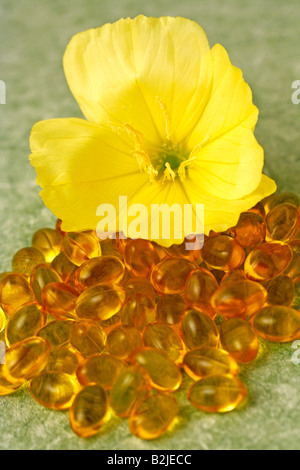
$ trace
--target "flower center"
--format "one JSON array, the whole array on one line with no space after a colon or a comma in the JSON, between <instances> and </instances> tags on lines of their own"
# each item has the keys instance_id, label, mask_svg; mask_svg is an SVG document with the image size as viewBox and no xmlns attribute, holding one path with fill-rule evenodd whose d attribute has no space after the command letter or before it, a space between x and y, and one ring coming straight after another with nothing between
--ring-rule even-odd
<instances>
[{"instance_id":1,"label":"flower center","mask_svg":"<svg viewBox=\"0 0 300 470\"><path fill-rule=\"evenodd\" d=\"M166 176L166 170L175 177L178 176L178 171L180 167L181 163L185 161L187 157L181 152L178 145L175 147L168 143L163 148L156 152L150 152L150 159L155 171L157 172L157 178L159 179Z\"/></svg>"}]
</instances>

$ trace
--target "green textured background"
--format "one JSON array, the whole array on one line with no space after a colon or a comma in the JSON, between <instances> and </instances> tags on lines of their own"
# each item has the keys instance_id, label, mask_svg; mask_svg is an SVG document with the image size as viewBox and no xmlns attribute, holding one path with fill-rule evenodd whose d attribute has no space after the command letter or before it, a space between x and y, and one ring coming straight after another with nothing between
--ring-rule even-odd
<instances>
[{"instance_id":1,"label":"green textured background","mask_svg":"<svg viewBox=\"0 0 300 470\"><path fill-rule=\"evenodd\" d=\"M291 103L291 83L300 77L300 53L299 0L253 0L248 2L239 0L147 0L74 0L67 2L60 0L1 0L0 12L1 46L0 78L7 83L7 104L0 106L1 131L0 142L1 155L0 170L0 271L10 270L10 261L15 251L30 243L32 232L44 226L53 226L55 218L44 206L38 195L39 190L35 183L35 174L28 161L28 139L31 127L38 120L56 117L82 116L69 91L63 75L62 58L65 47L74 33L128 16L133 17L140 13L150 16L184 16L198 21L206 30L211 45L218 42L226 47L234 64L240 67L253 90L255 104L260 108L260 116L256 134L265 151L265 172L276 180L280 189L287 189L299 193L299 149L300 107ZM277 345L262 343L260 358L251 365L243 368L241 375L249 390L249 401L243 409L226 415L204 414L192 408L180 391L180 417L174 430L157 440L150 442L140 441L129 433L126 421L114 418L106 425L98 436L88 440L81 440L70 431L67 413L47 410L32 400L27 390L23 390L11 396L0 398L0 449L252 449L285 449L300 448L300 365L293 365L291 344Z\"/></svg>"}]
</instances>

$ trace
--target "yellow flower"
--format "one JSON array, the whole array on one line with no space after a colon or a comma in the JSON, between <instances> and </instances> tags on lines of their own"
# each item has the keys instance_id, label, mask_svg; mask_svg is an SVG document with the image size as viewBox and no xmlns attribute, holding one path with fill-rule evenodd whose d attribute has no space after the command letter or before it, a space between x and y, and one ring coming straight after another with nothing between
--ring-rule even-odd
<instances>
[{"instance_id":1,"label":"yellow flower","mask_svg":"<svg viewBox=\"0 0 300 470\"><path fill-rule=\"evenodd\" d=\"M134 19L125 19L77 34L71 39L64 56L64 70L70 88L87 120L71 118L41 121L33 127L30 143L32 152L30 159L37 172L37 183L43 188L41 195L46 206L63 221L62 229L68 231L95 229L100 218L96 214L98 206L104 202L118 208L118 196L128 196L128 205L143 204L150 209L150 204L194 204L204 204L205 218L205 233L224 230L236 223L240 214L276 190L275 182L262 174L263 151L253 134L259 110L253 105L251 91L240 70L232 65L224 48L218 44L210 49L205 32L197 23L186 19L169 17L153 18L139 16ZM161 244L168 246L175 241L171 233L169 240L160 240ZM127 231L120 219L117 229Z\"/></svg>"}]
</instances>

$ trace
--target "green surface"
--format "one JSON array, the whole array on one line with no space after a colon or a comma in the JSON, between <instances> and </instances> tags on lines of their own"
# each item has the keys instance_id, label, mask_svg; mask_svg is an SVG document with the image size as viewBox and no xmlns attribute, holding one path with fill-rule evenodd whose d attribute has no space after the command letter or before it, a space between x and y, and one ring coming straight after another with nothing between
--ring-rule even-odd
<instances>
[{"instance_id":1,"label":"green surface","mask_svg":"<svg viewBox=\"0 0 300 470\"><path fill-rule=\"evenodd\" d=\"M299 0L254 0L246 2L239 0L147 0L74 0L67 2L60 0L2 0L0 8L1 50L0 78L7 83L7 105L0 105L1 132L0 191L0 214L1 226L0 271L9 270L11 259L15 251L30 243L32 232L44 226L53 226L55 218L44 206L38 195L39 190L35 183L35 174L28 161L28 139L31 127L37 120L56 117L82 116L68 89L62 70L62 55L71 36L77 32L128 16L133 17L140 13L155 16L167 15L188 17L197 20L204 28L212 45L218 41L226 47L233 63L242 69L253 90L255 104L260 108L260 115L256 135L265 150L265 172L276 180L280 189L287 189L299 193L299 143L300 107L291 103L291 83L300 78L299 46L300 42L299 15ZM32 400L27 391L20 391L12 396L0 398L0 449L255 449L283 449L300 448L300 365L293 365L291 344L277 345L263 343L260 358L251 365L243 368L241 376L249 390L249 401L243 409L226 415L204 414L190 407L181 391L180 417L174 430L158 440L149 442L140 441L129 433L126 421L112 419L96 438L81 440L70 431L67 413L47 410Z\"/></svg>"}]
</instances>

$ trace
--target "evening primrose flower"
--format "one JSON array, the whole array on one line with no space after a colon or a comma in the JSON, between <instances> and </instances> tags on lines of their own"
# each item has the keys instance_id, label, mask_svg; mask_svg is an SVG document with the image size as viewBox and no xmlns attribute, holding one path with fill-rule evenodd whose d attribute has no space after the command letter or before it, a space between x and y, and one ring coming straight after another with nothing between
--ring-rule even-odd
<instances>
[{"instance_id":1,"label":"evening primrose flower","mask_svg":"<svg viewBox=\"0 0 300 470\"><path fill-rule=\"evenodd\" d=\"M45 204L62 222L62 230L69 231L95 229L99 220L97 209L101 203L112 204L117 210L119 196L126 196L129 204L143 204L150 209L150 204L178 204L182 207L186 204L204 204L205 232L222 231L236 224L240 214L276 190L275 182L262 174L263 150L256 140L253 133L259 112L252 102L252 94L239 69L232 65L224 48L219 43L210 49L205 32L197 23L186 19L169 17L153 18L139 16L134 19L125 19L77 34L71 39L64 56L64 70L70 88L87 120L69 118L40 121L33 127L30 142L32 152L30 159L37 172L37 183L43 188L41 196ZM117 211L117 230L127 232ZM168 240L159 240L161 244L169 246L175 241L171 234ZM151 239L151 221L147 238Z\"/></svg>"}]
</instances>

